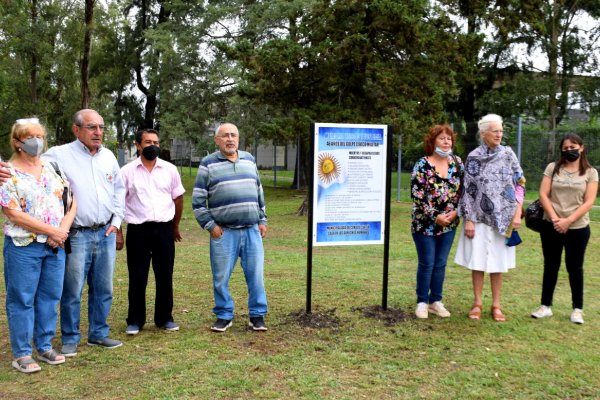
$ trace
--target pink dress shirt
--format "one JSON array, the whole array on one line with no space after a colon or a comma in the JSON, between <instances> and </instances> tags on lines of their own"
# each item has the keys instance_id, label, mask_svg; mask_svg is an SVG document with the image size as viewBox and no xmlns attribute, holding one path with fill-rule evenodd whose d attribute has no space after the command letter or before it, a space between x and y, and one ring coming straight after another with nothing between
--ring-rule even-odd
<instances>
[{"instance_id":1,"label":"pink dress shirt","mask_svg":"<svg viewBox=\"0 0 600 400\"><path fill-rule=\"evenodd\" d=\"M140 224L146 222L167 222L173 219L175 214L175 205L173 200L182 195L185 191L176 167L172 164L159 158L151 172L145 168L139 157L121 168L121 173L126 189L125 204L126 202L125 221L131 224Z\"/></svg>"}]
</instances>

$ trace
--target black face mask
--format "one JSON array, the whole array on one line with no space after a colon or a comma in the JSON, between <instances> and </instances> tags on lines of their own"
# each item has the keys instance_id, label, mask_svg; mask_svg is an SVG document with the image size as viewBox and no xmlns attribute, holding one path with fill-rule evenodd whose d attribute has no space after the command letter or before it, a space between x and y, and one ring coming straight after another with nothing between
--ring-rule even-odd
<instances>
[{"instance_id":1,"label":"black face mask","mask_svg":"<svg viewBox=\"0 0 600 400\"><path fill-rule=\"evenodd\" d=\"M579 149L571 149L573 150L561 151L561 155L564 160L571 162L575 161L579 158L580 154Z\"/></svg>"},{"instance_id":2,"label":"black face mask","mask_svg":"<svg viewBox=\"0 0 600 400\"><path fill-rule=\"evenodd\" d=\"M142 153L143 157L148 160L151 161L158 157L160 153L160 149L159 147L154 145L151 145L144 148L143 147Z\"/></svg>"}]
</instances>

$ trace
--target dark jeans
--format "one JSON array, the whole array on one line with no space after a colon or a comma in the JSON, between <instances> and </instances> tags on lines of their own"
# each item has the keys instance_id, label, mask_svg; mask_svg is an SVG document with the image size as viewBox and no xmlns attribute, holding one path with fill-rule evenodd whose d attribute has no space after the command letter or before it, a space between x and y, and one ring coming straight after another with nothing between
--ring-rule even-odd
<instances>
[{"instance_id":1,"label":"dark jeans","mask_svg":"<svg viewBox=\"0 0 600 400\"><path fill-rule=\"evenodd\" d=\"M429 236L418 233L411 234L415 243L418 256L418 265L416 279L416 285L417 303L423 302L428 304L442 300L442 296L443 286L448 255L452 245L456 230L455 229L437 236Z\"/></svg>"},{"instance_id":2,"label":"dark jeans","mask_svg":"<svg viewBox=\"0 0 600 400\"><path fill-rule=\"evenodd\" d=\"M173 286L172 281L175 251L172 220L168 222L147 222L140 224L128 224L127 229L126 242L129 277L129 289L128 293L129 305L127 324L133 324L142 328L146 321L146 302L145 297L151 259L156 283L156 291L154 321L157 326L162 327L168 322L173 320L172 314L173 302Z\"/></svg>"},{"instance_id":3,"label":"dark jeans","mask_svg":"<svg viewBox=\"0 0 600 400\"><path fill-rule=\"evenodd\" d=\"M565 234L561 234L555 231L551 223L546 221L540 233L541 240L544 259L544 270L541 303L542 305L551 306L561 262L563 247L565 250L565 262L569 277L569 281L572 294L572 307L582 309L583 307L583 297L584 275L583 267L585 251L589 240L591 232L589 226L579 229L571 229Z\"/></svg>"}]
</instances>

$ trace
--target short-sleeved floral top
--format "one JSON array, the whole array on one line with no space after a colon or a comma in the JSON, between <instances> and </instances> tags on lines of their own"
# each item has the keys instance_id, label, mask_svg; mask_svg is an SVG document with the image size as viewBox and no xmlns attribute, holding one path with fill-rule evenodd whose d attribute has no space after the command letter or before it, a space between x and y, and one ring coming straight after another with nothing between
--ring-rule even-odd
<instances>
[{"instance_id":1,"label":"short-sleeved floral top","mask_svg":"<svg viewBox=\"0 0 600 400\"><path fill-rule=\"evenodd\" d=\"M436 171L434 166L424 157L416 162L411 175L411 195L413 202L411 232L432 236L443 234L456 228L459 223L459 217L446 227L442 227L435 223L438 214L450 212L456 210L462 190L462 181L464 173L464 167L459 157L453 156L449 162L447 178L442 178Z\"/></svg>"},{"instance_id":2,"label":"short-sleeved floral top","mask_svg":"<svg viewBox=\"0 0 600 400\"><path fill-rule=\"evenodd\" d=\"M64 184L62 179L50 164L42 161L42 170L39 179L34 176L15 167L9 163L12 177L0 187L0 207L22 211L42 222L57 227L64 216L64 208L62 198ZM3 229L5 235L11 237L15 246L25 246L35 241L42 243L46 242L48 236L28 231L6 219Z\"/></svg>"}]
</instances>

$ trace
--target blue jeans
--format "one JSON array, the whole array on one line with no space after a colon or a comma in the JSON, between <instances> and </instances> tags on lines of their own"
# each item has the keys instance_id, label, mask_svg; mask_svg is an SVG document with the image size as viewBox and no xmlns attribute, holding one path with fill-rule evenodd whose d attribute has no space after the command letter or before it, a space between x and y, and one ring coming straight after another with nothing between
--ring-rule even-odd
<instances>
[{"instance_id":1,"label":"blue jeans","mask_svg":"<svg viewBox=\"0 0 600 400\"><path fill-rule=\"evenodd\" d=\"M418 264L416 280L416 285L417 303L423 302L428 304L442 300L443 285L448 255L452 245L456 230L453 230L437 236L429 236L418 233L413 233L413 239L416 246L418 257Z\"/></svg>"},{"instance_id":2,"label":"blue jeans","mask_svg":"<svg viewBox=\"0 0 600 400\"><path fill-rule=\"evenodd\" d=\"M106 237L105 232L108 226L103 226L96 229L82 228L73 231L70 236L71 242L71 252L67 257L64 285L60 308L61 314L62 344L78 344L80 340L80 313L82 290L87 279L88 285L88 319L89 323L88 334L88 340L98 340L109 336L109 329L107 319L110 311L112 300L112 293L113 271L116 258L116 235L112 234Z\"/></svg>"},{"instance_id":3,"label":"blue jeans","mask_svg":"<svg viewBox=\"0 0 600 400\"><path fill-rule=\"evenodd\" d=\"M238 229L224 229L223 235L219 238L210 240L210 255L213 278L213 286L215 305L213 312L219 319L233 320L234 310L234 303L229 291L229 281L235 265L239 256L248 288L248 308L250 317L263 316L267 313L267 301L264 286L263 270L264 266L264 252L262 240L257 224L251 227Z\"/></svg>"},{"instance_id":4,"label":"blue jeans","mask_svg":"<svg viewBox=\"0 0 600 400\"><path fill-rule=\"evenodd\" d=\"M62 290L65 267L65 250L59 249L57 253L53 253L51 248L42 243L34 242L26 246L19 247L14 245L11 237L5 236L3 253L4 259L4 271L6 290L6 308L12 352L15 358L32 355L31 339L33 339L38 353L42 354L52 349L51 341L55 334L57 315L57 306L59 302Z\"/></svg>"}]
</instances>

